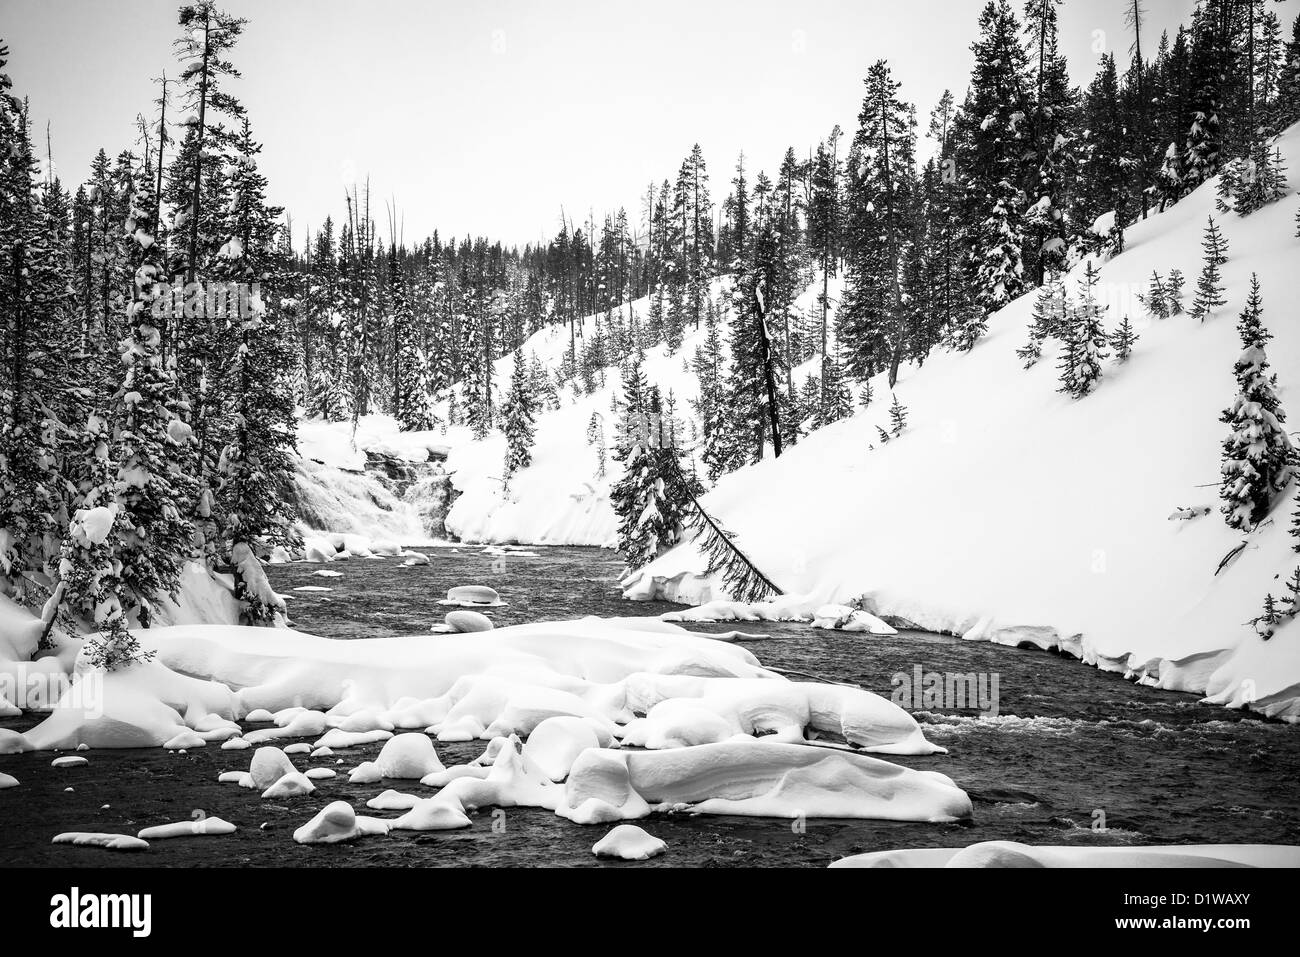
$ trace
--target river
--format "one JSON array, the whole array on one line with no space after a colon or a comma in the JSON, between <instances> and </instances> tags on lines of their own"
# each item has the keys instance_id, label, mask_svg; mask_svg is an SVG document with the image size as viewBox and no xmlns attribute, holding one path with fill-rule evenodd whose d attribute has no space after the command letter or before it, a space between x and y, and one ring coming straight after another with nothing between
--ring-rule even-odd
<instances>
[{"instance_id":1,"label":"river","mask_svg":"<svg viewBox=\"0 0 1300 957\"><path fill-rule=\"evenodd\" d=\"M1195 696L1144 687L1060 655L910 631L887 637L816 630L802 623L745 623L689 626L703 632L741 631L762 664L862 686L889 696L895 675L921 671L997 677L998 714L984 717L975 708L918 710L928 738L950 749L948 755L888 758L911 767L941 770L970 794L975 817L965 824L819 820L805 822L685 815L655 816L641 824L668 843L668 853L641 866L822 866L846 854L909 846L960 846L991 839L1080 846L1167 843L1300 843L1300 728L1198 703ZM511 809L495 819L481 811L469 830L429 834L399 832L346 845L302 847L288 834L330 800L349 800L360 811L381 786L352 786L341 774L307 797L271 802L215 780L221 770L246 768L248 754L211 747L180 755L149 751L91 752L89 767L55 772L46 754L0 757L0 768L20 778L24 786L0 792L0 858L15 864L338 865L596 865L590 849L606 828L576 826L543 810ZM272 583L290 598L291 617L298 629L339 639L425 633L447 610L436 603L455 584L489 584L510 604L488 612L498 625L590 615L658 615L675 605L623 602L614 583L622 564L612 551L574 547L538 548L536 557L487 555L480 546L426 549L431 565L406 567L393 560L271 566ZM134 832L143 826L190 818L196 809L228 819L241 829L228 837L155 842L149 854L132 856L48 844L61 829ZM481 754L483 742L436 746L445 764L460 763ZM340 771L375 755L377 747L348 751ZM36 720L26 715L0 724L22 731ZM336 761L295 757L300 769ZM415 782L401 782L397 789L423 791ZM301 586L326 587L329 591L294 591Z\"/></svg>"}]
</instances>

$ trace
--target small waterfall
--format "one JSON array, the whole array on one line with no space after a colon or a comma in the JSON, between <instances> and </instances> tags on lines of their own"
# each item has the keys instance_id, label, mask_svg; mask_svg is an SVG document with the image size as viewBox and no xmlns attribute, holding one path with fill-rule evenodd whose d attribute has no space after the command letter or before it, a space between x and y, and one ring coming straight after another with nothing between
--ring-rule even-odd
<instances>
[{"instance_id":1,"label":"small waterfall","mask_svg":"<svg viewBox=\"0 0 1300 957\"><path fill-rule=\"evenodd\" d=\"M367 451L366 471L392 492L394 496L414 510L426 535L431 538L442 539L449 538L445 525L445 518L457 494L451 483L450 476L444 469L445 456L432 453L426 462L413 462L375 451Z\"/></svg>"}]
</instances>

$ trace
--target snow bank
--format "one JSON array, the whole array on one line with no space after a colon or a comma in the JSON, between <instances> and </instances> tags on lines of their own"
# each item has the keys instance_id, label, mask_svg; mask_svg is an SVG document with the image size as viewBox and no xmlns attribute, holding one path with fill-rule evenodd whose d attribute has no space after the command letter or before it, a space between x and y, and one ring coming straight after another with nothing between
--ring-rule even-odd
<instances>
[{"instance_id":1,"label":"snow bank","mask_svg":"<svg viewBox=\"0 0 1300 957\"><path fill-rule=\"evenodd\" d=\"M930 848L881 851L847 857L831 863L831 868L964 867L1083 867L1123 868L1206 867L1300 867L1300 847L1281 845L1158 845L1131 847L1036 846L1007 841L990 841L959 848Z\"/></svg>"},{"instance_id":2,"label":"snow bank","mask_svg":"<svg viewBox=\"0 0 1300 957\"><path fill-rule=\"evenodd\" d=\"M1099 296L1108 303L1107 328L1127 314L1140 338L1126 364L1107 360L1097 391L1080 401L1058 393L1057 357L1051 349L1027 371L1015 351L1026 339L1034 296L1028 294L991 317L988 334L967 354L936 352L920 368L904 367L894 392L908 410L906 432L882 446L875 427L887 426L888 386L881 376L871 407L810 435L782 455L724 477L703 501L755 561L783 590L837 604L861 597L868 612L973 639L1062 649L1092 664L1162 688L1206 694L1214 702L1300 721L1300 660L1292 627L1265 644L1246 623L1298 564L1287 529L1296 501L1295 482L1273 509L1272 522L1247 535L1228 528L1216 509L1224 410L1234 396L1233 363L1241 350L1235 326L1253 272L1261 282L1269 356L1284 406L1300 416L1300 324L1295 321L1294 293L1300 242L1295 236L1296 194L1243 218L1214 211L1215 183L1207 183L1179 204L1126 230L1126 252L1100 265ZM1156 272L1178 269L1193 282L1202 264L1201 236L1211 214L1230 244L1223 275L1228 305L1202 324L1185 315L1155 321L1136 299ZM703 560L689 544L662 556L628 584L626 595L700 603L727 597L717 583L702 578ZM1297 125L1279 140L1293 191L1300 183L1300 130ZM1209 504L1215 511L1172 522L1171 512ZM1216 575L1219 562L1245 539L1248 546Z\"/></svg>"},{"instance_id":3,"label":"snow bank","mask_svg":"<svg viewBox=\"0 0 1300 957\"><path fill-rule=\"evenodd\" d=\"M660 751L590 749L582 754L572 768L557 813L578 823L595 823L644 817L657 807L667 810L686 806L695 813L795 818L828 817L943 822L971 817L971 800L949 778L936 772L913 770L863 755L800 745L745 740Z\"/></svg>"}]
</instances>

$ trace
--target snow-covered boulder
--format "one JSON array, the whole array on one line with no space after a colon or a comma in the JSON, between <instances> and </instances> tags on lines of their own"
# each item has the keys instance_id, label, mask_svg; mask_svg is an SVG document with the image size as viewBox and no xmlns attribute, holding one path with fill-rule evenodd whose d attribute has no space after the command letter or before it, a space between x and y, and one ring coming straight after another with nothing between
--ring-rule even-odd
<instances>
[{"instance_id":1,"label":"snow-covered boulder","mask_svg":"<svg viewBox=\"0 0 1300 957\"><path fill-rule=\"evenodd\" d=\"M524 757L537 765L552 781L559 782L565 779L578 756L587 749L601 746L600 736L589 721L571 716L555 716L542 721L529 735L522 752Z\"/></svg>"},{"instance_id":2,"label":"snow-covered boulder","mask_svg":"<svg viewBox=\"0 0 1300 957\"><path fill-rule=\"evenodd\" d=\"M268 788L287 775L297 770L288 756L279 747L265 746L257 749L251 761L249 772L255 785L259 788Z\"/></svg>"},{"instance_id":3,"label":"snow-covered boulder","mask_svg":"<svg viewBox=\"0 0 1300 957\"><path fill-rule=\"evenodd\" d=\"M310 821L296 829L293 836L295 841L301 844L322 843L333 843L353 840L362 836L385 834L389 829L387 822L378 819L357 815L351 806L343 801L336 801L326 806Z\"/></svg>"},{"instance_id":4,"label":"snow-covered boulder","mask_svg":"<svg viewBox=\"0 0 1300 957\"><path fill-rule=\"evenodd\" d=\"M599 857L608 857L626 860L647 860L665 852L667 846L664 841L651 835L637 825L622 824L615 827L592 847L592 853Z\"/></svg>"},{"instance_id":5,"label":"snow-covered boulder","mask_svg":"<svg viewBox=\"0 0 1300 957\"><path fill-rule=\"evenodd\" d=\"M446 613L444 620L445 624L451 631L459 633L470 633L491 631L495 627L491 619L477 612L462 609Z\"/></svg>"}]
</instances>

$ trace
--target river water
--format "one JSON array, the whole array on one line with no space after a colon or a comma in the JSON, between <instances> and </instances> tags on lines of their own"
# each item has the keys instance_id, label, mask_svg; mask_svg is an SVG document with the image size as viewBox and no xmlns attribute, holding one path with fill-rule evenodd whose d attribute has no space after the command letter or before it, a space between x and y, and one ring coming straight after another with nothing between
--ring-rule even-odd
<instances>
[{"instance_id":1,"label":"river water","mask_svg":"<svg viewBox=\"0 0 1300 957\"><path fill-rule=\"evenodd\" d=\"M1151 689L1083 665L1070 657L910 631L886 638L811 629L803 623L745 623L687 626L702 632L744 631L746 646L767 666L855 684L888 696L897 674L962 673L997 679L997 715L983 715L973 707L914 711L930 739L948 748L948 755L888 758L904 765L943 771L972 796L974 819L962 824L819 820L805 822L704 816L657 816L639 823L669 843L668 853L641 866L821 866L850 853L913 846L960 846L991 839L1083 846L1165 843L1300 843L1300 729L1199 703L1195 696ZM160 751L92 752L88 768L53 771L49 755L0 756L0 770L16 775L24 786L0 792L0 861L18 864L384 865L596 864L590 848L606 829L573 825L544 810L510 809L495 819L482 811L469 830L429 834L399 833L345 845L301 847L288 834L331 800L346 799L359 809L382 787L349 785L342 773L311 795L284 802L259 801L251 792L214 782L219 771L246 768L248 754L209 747L178 756ZM447 610L436 603L455 584L489 584L510 604L487 612L498 625L595 615L658 615L675 605L623 602L614 583L622 565L614 553L595 548L539 547L536 557L487 555L479 546L427 549L432 564L405 568L395 560L271 567L271 581L290 601L292 622L302 630L339 639L428 632ZM148 854L135 856L48 844L61 829L123 831L190 817L196 809L226 818L241 829L228 837L156 842ZM446 765L477 757L484 743L437 745ZM377 754L377 747L348 750L341 771ZM20 731L36 722L26 715L0 724ZM337 761L294 757L300 769ZM401 782L399 790L423 791L416 782ZM328 592L293 590L303 585L330 588ZM319 577L322 568L343 573L340 577Z\"/></svg>"}]
</instances>

